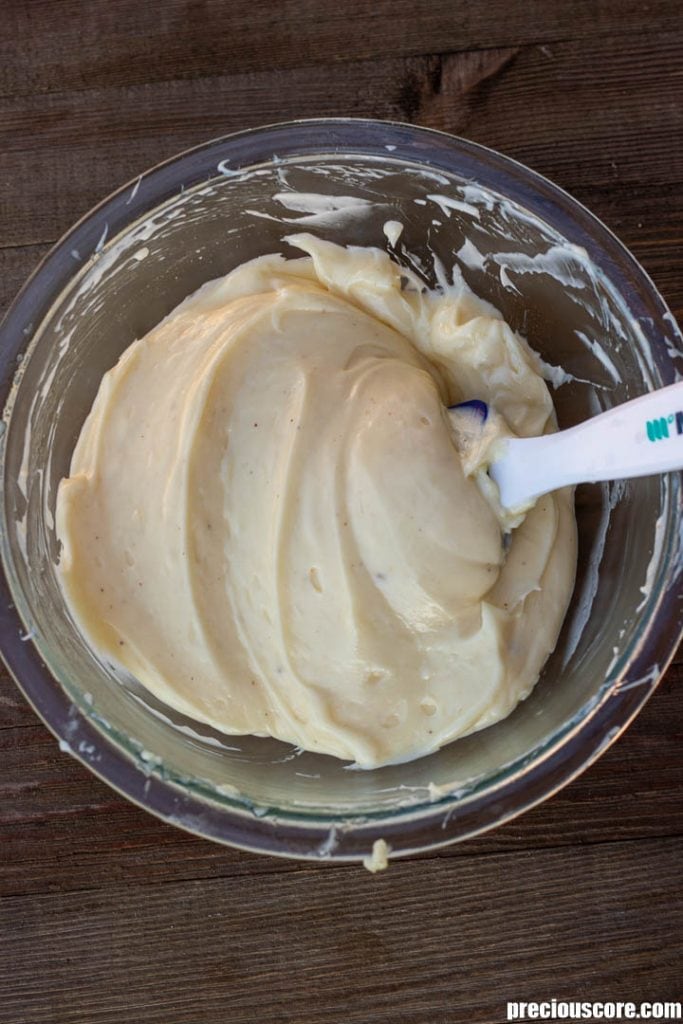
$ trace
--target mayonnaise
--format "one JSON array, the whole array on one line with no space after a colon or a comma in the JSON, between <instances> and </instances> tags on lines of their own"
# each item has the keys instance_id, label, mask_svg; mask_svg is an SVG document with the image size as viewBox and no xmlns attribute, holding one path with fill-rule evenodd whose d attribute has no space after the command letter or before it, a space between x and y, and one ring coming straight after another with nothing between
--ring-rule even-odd
<instances>
[{"instance_id":1,"label":"mayonnaise","mask_svg":"<svg viewBox=\"0 0 683 1024\"><path fill-rule=\"evenodd\" d=\"M475 297L462 281L432 292L378 249L343 248L301 233L287 240L307 254L303 259L263 256L204 286L128 350L105 376L74 451L70 474L60 485L57 506L61 585L76 623L99 656L125 668L163 702L226 733L267 735L369 767L415 758L502 719L530 692L557 637L573 587L577 546L571 493L562 490L539 500L509 536L484 466L467 464L457 447L446 408L474 396L489 403L506 432L527 437L554 428L553 405L534 354L493 307Z\"/></svg>"}]
</instances>

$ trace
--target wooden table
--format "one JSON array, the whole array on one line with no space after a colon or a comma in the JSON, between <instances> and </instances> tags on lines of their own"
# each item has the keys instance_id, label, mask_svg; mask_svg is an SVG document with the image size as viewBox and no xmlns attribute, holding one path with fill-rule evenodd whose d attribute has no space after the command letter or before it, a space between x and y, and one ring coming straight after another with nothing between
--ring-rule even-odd
<instances>
[{"instance_id":1,"label":"wooden table","mask_svg":"<svg viewBox=\"0 0 683 1024\"><path fill-rule=\"evenodd\" d=\"M0 672L0 1023L5 1024L148 1024L239 1024L249 1022L427 1024L504 1021L506 999L680 999L682 806L680 656L637 722L602 760L553 800L492 834L429 856L395 863L380 877L356 867L319 867L233 852L168 827L127 803L62 753L5 675ZM601 217L638 256L679 318L683 312L682 24L677 0L538 0L534 2L426 0L234 0L222 3L209 0L3 0L0 42L0 307L4 309L30 270L64 230L117 185L179 150L243 127L303 116L350 115L400 119L448 130L501 150L558 182Z\"/></svg>"}]
</instances>

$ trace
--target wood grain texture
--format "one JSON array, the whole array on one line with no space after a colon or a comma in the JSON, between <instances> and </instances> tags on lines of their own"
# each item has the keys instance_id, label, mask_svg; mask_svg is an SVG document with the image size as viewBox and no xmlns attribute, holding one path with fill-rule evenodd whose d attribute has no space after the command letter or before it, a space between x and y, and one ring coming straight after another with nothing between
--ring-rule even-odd
<instances>
[{"instance_id":1,"label":"wood grain texture","mask_svg":"<svg viewBox=\"0 0 683 1024\"><path fill-rule=\"evenodd\" d=\"M0 896L109 887L128 881L156 883L212 877L241 877L303 869L301 865L243 853L213 845L165 825L123 800L66 754L60 753L55 740L24 707L12 708L16 699L8 683L0 685ZM543 850L563 846L660 837L680 837L683 833L680 693L683 671L672 671L626 735L590 770L552 800L498 830L432 855L441 858L467 858L475 854Z\"/></svg>"},{"instance_id":2,"label":"wood grain texture","mask_svg":"<svg viewBox=\"0 0 683 1024\"><path fill-rule=\"evenodd\" d=\"M0 900L0 990L4 989L3 1010L11 1024L114 1024L131 1019L162 1024L252 1024L257 1021L317 1024L342 1021L348 1024L420 1024L459 1021L475 1024L505 1020L506 999L587 998L667 999L677 996L680 967L673 944L661 945L662 934L679 935L683 926L678 842L660 839L546 851L543 856L518 853L397 864L380 879L351 867L252 877L247 885L222 878L162 885L122 884L111 889Z\"/></svg>"},{"instance_id":3,"label":"wood grain texture","mask_svg":"<svg viewBox=\"0 0 683 1024\"><path fill-rule=\"evenodd\" d=\"M492 833L430 855L391 864L386 875L372 877L359 868L318 867L231 851L171 828L124 801L59 749L0 668L0 1024L252 1024L453 1024L502 1023L507 999L680 999L681 920L683 651L664 680L633 726L590 770L550 801ZM678 317L683 317L683 91L680 4L671 0L584 0L470 3L459 0L282 0L153 0L5 0L0 38L0 314L50 245L97 201L144 169L184 148L239 128L300 116L347 115L397 118L465 135L519 159L567 188L611 227L639 258Z\"/></svg>"},{"instance_id":4,"label":"wood grain texture","mask_svg":"<svg viewBox=\"0 0 683 1024\"><path fill-rule=\"evenodd\" d=\"M52 241L104 196L152 165L185 148L238 129L272 121L327 115L375 116L411 121L465 135L524 161L585 200L595 193L619 189L653 190L682 219L679 183L683 181L683 150L677 143L683 130L680 60L683 32L652 36L603 36L581 43L570 41L547 47L532 46L406 59L384 59L332 65L319 75L301 67L285 73L280 69L106 89L0 99L0 244L17 246Z\"/></svg>"},{"instance_id":5,"label":"wood grain texture","mask_svg":"<svg viewBox=\"0 0 683 1024\"><path fill-rule=\"evenodd\" d=\"M680 28L680 9L675 0L652 0L647 6L635 0L532 0L521 5L502 0L474 3L432 0L279 0L156 0L143 4L135 0L4 0L5 27L0 42L0 95L26 94L194 78L239 72L323 65L328 72L331 64L351 59L414 55L573 39L593 39L607 34L644 34L655 26L664 32Z\"/></svg>"}]
</instances>

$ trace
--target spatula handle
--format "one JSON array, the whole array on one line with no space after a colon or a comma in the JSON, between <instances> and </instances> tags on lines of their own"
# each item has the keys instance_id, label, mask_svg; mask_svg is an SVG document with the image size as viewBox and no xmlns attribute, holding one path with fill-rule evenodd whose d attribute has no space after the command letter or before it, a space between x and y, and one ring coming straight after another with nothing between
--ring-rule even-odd
<instances>
[{"instance_id":1,"label":"spatula handle","mask_svg":"<svg viewBox=\"0 0 683 1024\"><path fill-rule=\"evenodd\" d=\"M644 476L683 468L683 381L624 403L570 429L536 438L511 439L502 445L499 457L489 469L499 488L503 505L515 508L540 495L565 485Z\"/></svg>"}]
</instances>

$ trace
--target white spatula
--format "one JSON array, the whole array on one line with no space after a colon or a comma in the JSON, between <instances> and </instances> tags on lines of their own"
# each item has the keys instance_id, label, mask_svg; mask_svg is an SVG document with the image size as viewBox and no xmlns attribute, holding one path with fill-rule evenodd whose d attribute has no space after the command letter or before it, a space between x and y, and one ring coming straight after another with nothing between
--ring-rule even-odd
<instances>
[{"instance_id":1,"label":"white spatula","mask_svg":"<svg viewBox=\"0 0 683 1024\"><path fill-rule=\"evenodd\" d=\"M683 381L639 397L598 415L572 428L539 437L505 439L496 443L489 473L499 488L501 503L507 509L519 509L537 497L566 485L636 477L683 469ZM485 401L473 400L453 407L450 411L456 417L476 417L483 425L489 414Z\"/></svg>"}]
</instances>

